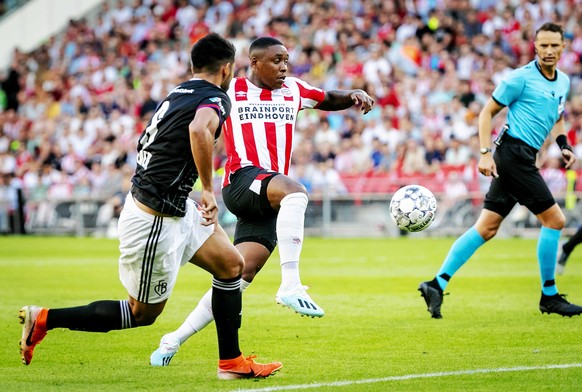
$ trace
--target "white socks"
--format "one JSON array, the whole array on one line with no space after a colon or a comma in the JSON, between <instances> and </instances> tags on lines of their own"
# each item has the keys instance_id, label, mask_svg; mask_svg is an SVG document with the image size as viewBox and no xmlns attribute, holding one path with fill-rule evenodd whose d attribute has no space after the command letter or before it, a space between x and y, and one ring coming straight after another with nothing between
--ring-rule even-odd
<instances>
[{"instance_id":1,"label":"white socks","mask_svg":"<svg viewBox=\"0 0 582 392\"><path fill-rule=\"evenodd\" d=\"M281 277L282 275L281 285L278 292L286 292L290 291L299 285L301 285L299 270L299 264L298 260L293 262L287 262L281 265Z\"/></svg>"},{"instance_id":2,"label":"white socks","mask_svg":"<svg viewBox=\"0 0 582 392\"><path fill-rule=\"evenodd\" d=\"M248 287L251 283L252 282L248 282L243 279L241 279L241 283L240 290L242 294Z\"/></svg>"},{"instance_id":3,"label":"white socks","mask_svg":"<svg viewBox=\"0 0 582 392\"><path fill-rule=\"evenodd\" d=\"M204 295L199 302L197 306L188 316L181 326L175 331L167 334L161 339L163 340L167 338L178 338L182 344L197 332L201 330L214 320L211 303L212 297L212 287ZM241 279L240 291L243 292L251 283Z\"/></svg>"},{"instance_id":4,"label":"white socks","mask_svg":"<svg viewBox=\"0 0 582 392\"><path fill-rule=\"evenodd\" d=\"M276 226L282 273L282 281L279 291L289 291L301 284L299 272L299 259L302 248L304 236L304 221L305 213L308 202L308 198L306 194L298 192L285 196L281 201Z\"/></svg>"}]
</instances>

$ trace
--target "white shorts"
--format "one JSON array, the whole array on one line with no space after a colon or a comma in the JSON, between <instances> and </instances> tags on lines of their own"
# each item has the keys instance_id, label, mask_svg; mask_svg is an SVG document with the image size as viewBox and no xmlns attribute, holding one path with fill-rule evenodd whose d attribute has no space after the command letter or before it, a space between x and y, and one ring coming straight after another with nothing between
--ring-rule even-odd
<instances>
[{"instance_id":1,"label":"white shorts","mask_svg":"<svg viewBox=\"0 0 582 392\"><path fill-rule=\"evenodd\" d=\"M133 197L130 192L126 198L124 207L121 213L118 224L120 245L119 272L120 280L130 296L142 303L155 304L168 299L174 287L178 273L180 267L188 262L214 231L214 225L206 226L202 225L203 218L194 201L188 198L185 217L160 217L152 215L142 210L135 204Z\"/></svg>"}]
</instances>

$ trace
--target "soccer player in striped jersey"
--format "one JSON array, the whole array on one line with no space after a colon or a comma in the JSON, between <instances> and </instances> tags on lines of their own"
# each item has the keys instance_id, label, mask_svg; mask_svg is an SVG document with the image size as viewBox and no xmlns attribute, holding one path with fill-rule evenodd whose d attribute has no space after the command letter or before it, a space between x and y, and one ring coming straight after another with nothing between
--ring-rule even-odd
<instances>
[{"instance_id":1,"label":"soccer player in striped jersey","mask_svg":"<svg viewBox=\"0 0 582 392\"><path fill-rule=\"evenodd\" d=\"M539 308L542 313L555 313L566 317L582 314L582 307L569 302L558 291L555 280L556 260L561 229L565 226L565 217L536 166L536 156L548 136L552 136L560 148L566 168L570 167L577 159L567 141L565 123L562 117L570 88L570 81L567 75L557 69L557 64L565 46L563 29L558 24L545 23L536 31L534 43L537 59L511 72L495 89L479 115L479 137L481 145L481 158L477 167L483 175L493 177L489 190L485 196L484 207L475 225L456 240L433 280L421 282L418 289L425 301L432 318L442 318L440 309L443 301L443 292L452 276L464 265L476 250L495 236L503 220L517 203L524 205L536 216L541 224L537 248L537 255L541 281L541 294ZM491 139L492 131L491 126L492 118L507 106L507 125L495 141L497 147L493 155Z\"/></svg>"},{"instance_id":2,"label":"soccer player in striped jersey","mask_svg":"<svg viewBox=\"0 0 582 392\"><path fill-rule=\"evenodd\" d=\"M231 115L226 121L223 134L227 155L223 185L223 199L228 209L238 217L233 242L245 259L241 291L247 287L267 261L278 243L279 247L282 281L276 296L276 302L302 315L313 317L323 317L324 310L311 299L301 281L299 271L299 261L304 239L304 217L308 201L307 191L303 185L288 176L292 153L297 114L300 110L313 108L326 111L341 110L356 106L365 114L372 109L374 101L364 90L340 90L324 91L296 78L287 75L289 54L282 42L272 37L260 37L251 44L249 52L251 72L249 78L234 78L227 92L233 104ZM179 329L162 337L160 345L151 356L151 365L166 366L181 344L213 320L213 309L209 291Z\"/></svg>"},{"instance_id":3,"label":"soccer player in striped jersey","mask_svg":"<svg viewBox=\"0 0 582 392\"><path fill-rule=\"evenodd\" d=\"M151 325L163 310L175 284L180 267L189 261L212 274L212 304L216 321L219 352L218 379L267 377L282 367L280 362L261 364L243 356L239 348L238 332L241 322L241 293L240 289L244 260L217 221L217 204L213 190L213 148L231 108L231 102L225 92L234 74L235 47L230 42L216 34L209 34L194 45L191 52L193 78L175 87L159 105L139 140L137 166L131 191L127 196L119 222L120 251L119 268L120 279L129 293L129 301L97 301L84 306L56 309L26 306L21 309L20 318L24 325L21 343L21 354L24 365L30 364L35 346L42 341L49 330L56 328L66 328L79 331L100 332ZM202 192L200 204L187 198L197 178L201 180Z\"/></svg>"}]
</instances>

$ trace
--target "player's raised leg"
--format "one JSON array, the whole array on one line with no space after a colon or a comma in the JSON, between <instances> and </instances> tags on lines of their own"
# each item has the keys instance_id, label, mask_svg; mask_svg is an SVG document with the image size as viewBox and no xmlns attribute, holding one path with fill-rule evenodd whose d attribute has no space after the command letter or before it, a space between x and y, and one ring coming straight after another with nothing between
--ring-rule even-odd
<instances>
[{"instance_id":1,"label":"player's raised leg","mask_svg":"<svg viewBox=\"0 0 582 392\"><path fill-rule=\"evenodd\" d=\"M290 308L303 316L318 317L324 317L324 310L316 304L306 292L307 287L301 284L299 269L299 260L304 238L304 220L305 212L308 202L308 196L302 192L295 192L287 195L281 200L276 226L280 257L282 276L282 282L276 296L277 303ZM270 183L274 182L279 178L284 178L284 176L279 176Z\"/></svg>"}]
</instances>

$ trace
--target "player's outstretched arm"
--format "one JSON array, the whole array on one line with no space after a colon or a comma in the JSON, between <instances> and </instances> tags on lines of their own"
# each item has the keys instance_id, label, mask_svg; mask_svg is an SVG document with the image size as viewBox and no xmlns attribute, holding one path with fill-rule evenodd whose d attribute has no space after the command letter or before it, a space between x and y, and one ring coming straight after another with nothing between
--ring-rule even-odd
<instances>
[{"instance_id":1,"label":"player's outstretched arm","mask_svg":"<svg viewBox=\"0 0 582 392\"><path fill-rule=\"evenodd\" d=\"M334 90L326 91L324 100L317 106L317 109L329 111L334 111L346 109L355 106L360 107L363 113L364 114L368 113L372 108L374 104L374 99L369 96L365 91L358 89L354 90Z\"/></svg>"}]
</instances>

